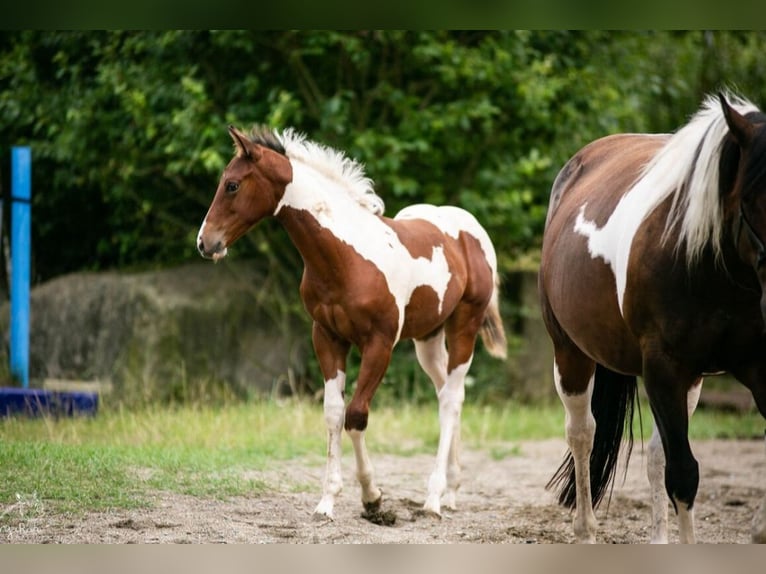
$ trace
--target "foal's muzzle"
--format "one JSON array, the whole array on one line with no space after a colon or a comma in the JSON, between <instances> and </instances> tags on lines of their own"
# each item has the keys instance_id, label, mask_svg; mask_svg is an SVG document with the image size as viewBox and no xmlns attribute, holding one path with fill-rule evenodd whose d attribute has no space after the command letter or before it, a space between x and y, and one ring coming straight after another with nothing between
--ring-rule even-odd
<instances>
[{"instance_id":1,"label":"foal's muzzle","mask_svg":"<svg viewBox=\"0 0 766 574\"><path fill-rule=\"evenodd\" d=\"M210 259L216 261L226 256L227 250L222 234L216 230L206 229L207 221L205 220L200 228L197 237L197 247L198 251L203 258Z\"/></svg>"},{"instance_id":2,"label":"foal's muzzle","mask_svg":"<svg viewBox=\"0 0 766 574\"><path fill-rule=\"evenodd\" d=\"M221 241L216 242L211 248L206 247L203 240L199 238L197 247L200 254L203 258L210 259L217 261L227 255L227 249Z\"/></svg>"}]
</instances>

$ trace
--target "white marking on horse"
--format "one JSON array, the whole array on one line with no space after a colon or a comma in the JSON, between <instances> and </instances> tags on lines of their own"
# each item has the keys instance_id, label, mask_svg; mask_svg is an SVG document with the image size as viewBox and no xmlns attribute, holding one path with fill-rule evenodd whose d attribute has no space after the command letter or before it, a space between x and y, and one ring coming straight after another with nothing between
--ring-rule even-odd
<instances>
[{"instance_id":1,"label":"white marking on horse","mask_svg":"<svg viewBox=\"0 0 766 574\"><path fill-rule=\"evenodd\" d=\"M622 197L607 221L603 227L599 228L596 223L585 218L585 213L587 202L581 206L574 227L574 231L588 239L588 251L592 259L602 258L611 268L615 278L618 303L621 314L623 310L623 302L627 279L627 270L633 238L648 212L654 207L653 198L645 194L637 193L634 188Z\"/></svg>"},{"instance_id":2,"label":"white marking on horse","mask_svg":"<svg viewBox=\"0 0 766 574\"><path fill-rule=\"evenodd\" d=\"M360 206L356 201L350 201L345 189L340 189L337 181L327 177L299 161L293 161L293 181L288 185L275 213L286 206L307 211L312 214L320 226L327 229L339 240L348 245L382 272L399 311L397 340L404 323L405 309L415 289L424 286L432 288L437 295L441 313L444 296L451 277L443 246L434 246L430 259L423 257L413 258L391 227L385 224L381 218ZM472 216L460 209L431 206L412 206L403 210L395 219L418 218L430 221L449 235L456 237L463 230L477 237L485 251L485 255L494 255L489 239ZM496 264L492 256L491 266L496 269ZM378 237L376 241L370 241L370 237Z\"/></svg>"},{"instance_id":3,"label":"white marking on horse","mask_svg":"<svg viewBox=\"0 0 766 574\"><path fill-rule=\"evenodd\" d=\"M576 488L576 499L575 516L573 520L573 529L579 542L588 543L594 543L597 525L592 506L592 494L590 488L590 471L589 462L593 447L596 424L594 416L591 411L591 402L594 384L594 376L591 377L585 392L581 394L568 394L562 387L560 370L554 359L554 384L557 392L565 408L565 422L566 440L572 454L575 466Z\"/></svg>"},{"instance_id":4,"label":"white marking on horse","mask_svg":"<svg viewBox=\"0 0 766 574\"><path fill-rule=\"evenodd\" d=\"M447 376L445 383L438 391L440 435L435 465L428 481L428 492L423 509L441 515L441 496L448 490L448 506L454 508L455 504L455 493L459 485L459 464L458 460L460 420L462 407L465 396L465 378L472 362L473 356L467 361L455 367ZM452 471L451 481L448 480L448 470Z\"/></svg>"},{"instance_id":5,"label":"white marking on horse","mask_svg":"<svg viewBox=\"0 0 766 574\"><path fill-rule=\"evenodd\" d=\"M622 314L628 259L633 238L638 228L648 214L664 200L685 190L684 197L674 197L662 242L668 238L668 231L678 224L680 232L678 242L685 240L687 262L692 262L699 257L705 245L710 242L716 255L720 254L721 219L718 185L719 178L717 157L720 152L721 141L729 131L717 98L709 97L700 111L681 129L672 135L642 171L639 178L621 199L604 227L599 229L584 217L585 203L581 206L574 230L587 237L589 252L593 258L602 257L611 267L615 276L619 306ZM732 105L742 114L758 110L754 105L740 98L733 98ZM646 137L668 137L661 134L645 134Z\"/></svg>"},{"instance_id":6,"label":"white marking on horse","mask_svg":"<svg viewBox=\"0 0 766 574\"><path fill-rule=\"evenodd\" d=\"M341 438L343 427L345 407L343 395L346 379L346 374L342 371L338 371L335 378L325 381L323 408L328 431L328 456L323 487L323 495L314 512L332 519L335 499L342 489L341 458Z\"/></svg>"}]
</instances>

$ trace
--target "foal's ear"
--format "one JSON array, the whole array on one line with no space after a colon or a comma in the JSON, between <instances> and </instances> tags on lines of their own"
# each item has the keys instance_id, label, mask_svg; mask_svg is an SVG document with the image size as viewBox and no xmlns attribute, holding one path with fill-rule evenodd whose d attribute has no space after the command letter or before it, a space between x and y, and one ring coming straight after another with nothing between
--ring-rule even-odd
<instances>
[{"instance_id":1,"label":"foal's ear","mask_svg":"<svg viewBox=\"0 0 766 574\"><path fill-rule=\"evenodd\" d=\"M754 131L753 125L742 115L730 105L723 93L718 92L719 97L727 124L734 138L741 147L746 147L752 142Z\"/></svg>"},{"instance_id":2,"label":"foal's ear","mask_svg":"<svg viewBox=\"0 0 766 574\"><path fill-rule=\"evenodd\" d=\"M228 125L228 130L236 146L238 156L258 161L262 155L262 151L258 145L232 125Z\"/></svg>"}]
</instances>

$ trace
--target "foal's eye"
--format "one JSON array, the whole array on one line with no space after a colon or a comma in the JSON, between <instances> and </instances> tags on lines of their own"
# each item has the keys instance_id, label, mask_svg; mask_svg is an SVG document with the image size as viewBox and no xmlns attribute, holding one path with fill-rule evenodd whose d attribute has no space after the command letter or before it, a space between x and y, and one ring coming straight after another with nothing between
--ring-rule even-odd
<instances>
[{"instance_id":1,"label":"foal's eye","mask_svg":"<svg viewBox=\"0 0 766 574\"><path fill-rule=\"evenodd\" d=\"M239 187L239 183L235 182L228 182L225 189L227 193L233 193L237 191Z\"/></svg>"}]
</instances>

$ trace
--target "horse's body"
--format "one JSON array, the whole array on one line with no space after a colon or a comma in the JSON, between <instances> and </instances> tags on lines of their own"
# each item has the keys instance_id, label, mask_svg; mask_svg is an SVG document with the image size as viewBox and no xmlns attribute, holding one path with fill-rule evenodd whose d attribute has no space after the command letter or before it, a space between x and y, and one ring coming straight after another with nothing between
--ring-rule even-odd
<instances>
[{"instance_id":1,"label":"horse's body","mask_svg":"<svg viewBox=\"0 0 766 574\"><path fill-rule=\"evenodd\" d=\"M684 128L672 135L625 134L606 137L584 147L561 170L552 188L544 238L539 284L544 319L554 345L554 379L567 414L566 433L571 455L550 483L563 485L559 502L576 508L573 527L579 541L594 541L596 525L593 510L613 476L626 418L631 419L637 376L642 376L655 420L655 434L650 442L648 472L656 494L661 478L679 517L681 541L695 541L692 510L700 477L688 440L688 417L695 408L703 375L726 370L751 390L760 411L766 417L766 339L764 335L764 248L761 239L766 237L766 119L752 104L739 100L731 107L722 96L720 103L712 98ZM653 542L666 541L667 498L654 494Z\"/></svg>"},{"instance_id":2,"label":"horse's body","mask_svg":"<svg viewBox=\"0 0 766 574\"><path fill-rule=\"evenodd\" d=\"M360 165L335 151L305 140L293 132L254 132L250 138L229 127L238 152L222 174L217 192L197 237L200 254L215 259L225 256L228 246L264 217L274 215L282 224L305 262L300 294L313 323L312 339L324 380L324 409L328 432L328 458L323 495L314 513L332 518L335 498L342 486L340 460L342 427L346 428L353 442L364 507L370 512L380 508L381 492L375 483L364 440L370 403L387 369L394 346L401 339L414 339L418 360L435 385L439 400L440 438L435 468L429 480L425 509L439 515L442 495L446 492L446 505L454 508L459 479L459 429L465 377L472 360L476 337L480 333L491 355L505 356L505 338L498 307L496 256L490 238L472 215L457 207L418 205L404 209L393 219L383 217L383 203L364 176ZM361 363L355 392L349 404L345 405L346 359L352 343L361 351Z\"/></svg>"}]
</instances>

